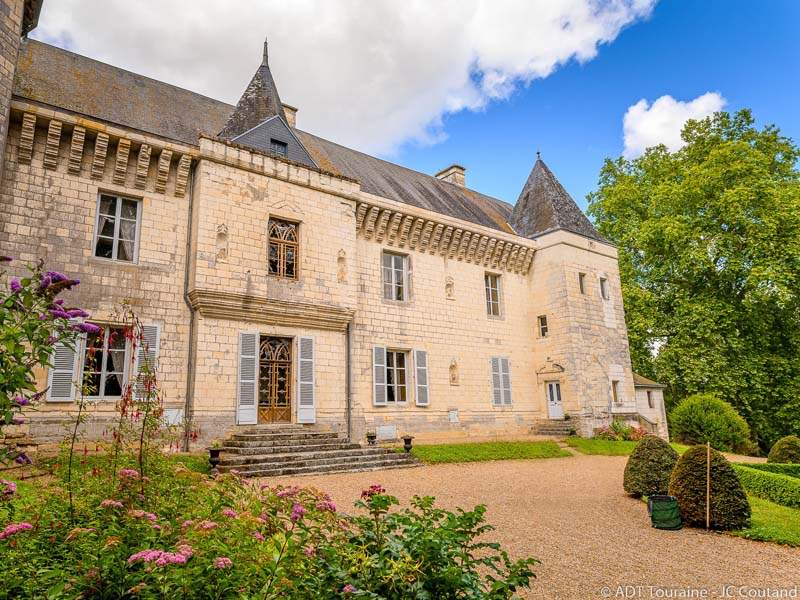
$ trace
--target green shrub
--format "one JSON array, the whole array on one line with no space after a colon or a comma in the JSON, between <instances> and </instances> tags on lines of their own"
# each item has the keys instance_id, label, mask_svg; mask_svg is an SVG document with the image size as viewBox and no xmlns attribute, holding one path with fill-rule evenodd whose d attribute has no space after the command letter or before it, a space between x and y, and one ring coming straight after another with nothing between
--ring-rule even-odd
<instances>
[{"instance_id":1,"label":"green shrub","mask_svg":"<svg viewBox=\"0 0 800 600\"><path fill-rule=\"evenodd\" d=\"M662 494L667 494L670 475L679 457L678 453L662 438L652 435L646 435L636 446L628 459L624 474L624 488L627 494L638 497Z\"/></svg>"},{"instance_id":2,"label":"green shrub","mask_svg":"<svg viewBox=\"0 0 800 600\"><path fill-rule=\"evenodd\" d=\"M736 464L734 468L744 489L750 494L788 507L800 508L800 480L786 475L754 469L747 466Z\"/></svg>"},{"instance_id":3,"label":"green shrub","mask_svg":"<svg viewBox=\"0 0 800 600\"><path fill-rule=\"evenodd\" d=\"M798 479L800 479L800 464L788 464L766 463L734 463L734 464L747 467L753 469L784 475Z\"/></svg>"},{"instance_id":4,"label":"green shrub","mask_svg":"<svg viewBox=\"0 0 800 600\"><path fill-rule=\"evenodd\" d=\"M800 464L800 438L793 435L789 435L778 440L769 452L767 463L794 464Z\"/></svg>"},{"instance_id":5,"label":"green shrub","mask_svg":"<svg viewBox=\"0 0 800 600\"><path fill-rule=\"evenodd\" d=\"M724 452L736 452L746 454L753 452L754 446L750 438L751 434L748 424L731 405L712 394L697 394L683 399L671 412L669 418L670 431L675 441L689 445L710 443L714 449Z\"/></svg>"},{"instance_id":6,"label":"green shrub","mask_svg":"<svg viewBox=\"0 0 800 600\"><path fill-rule=\"evenodd\" d=\"M722 454L711 449L711 477L710 528L722 530L740 529L747 526L750 516L750 507L744 490L733 468ZM707 453L706 446L692 446L680 457L671 475L669 485L669 494L677 498L683 522L688 525L705 526L706 518L706 501Z\"/></svg>"}]
</instances>

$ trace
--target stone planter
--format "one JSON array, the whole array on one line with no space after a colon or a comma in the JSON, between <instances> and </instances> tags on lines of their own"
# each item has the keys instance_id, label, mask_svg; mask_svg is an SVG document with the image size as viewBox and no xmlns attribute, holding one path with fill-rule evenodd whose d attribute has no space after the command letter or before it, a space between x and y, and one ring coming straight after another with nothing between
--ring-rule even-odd
<instances>
[{"instance_id":1,"label":"stone planter","mask_svg":"<svg viewBox=\"0 0 800 600\"><path fill-rule=\"evenodd\" d=\"M368 445L373 446L376 444L376 439L377 437L375 433L367 433L366 436L368 444Z\"/></svg>"},{"instance_id":2,"label":"stone planter","mask_svg":"<svg viewBox=\"0 0 800 600\"><path fill-rule=\"evenodd\" d=\"M211 473L217 473L219 472L217 467L220 462L220 453L223 449L220 447L208 447L209 455L209 461L211 468Z\"/></svg>"},{"instance_id":3,"label":"stone planter","mask_svg":"<svg viewBox=\"0 0 800 600\"><path fill-rule=\"evenodd\" d=\"M404 440L404 444L403 446L406 452L409 453L412 448L412 441L414 437L409 435L407 436L402 436L403 442Z\"/></svg>"}]
</instances>

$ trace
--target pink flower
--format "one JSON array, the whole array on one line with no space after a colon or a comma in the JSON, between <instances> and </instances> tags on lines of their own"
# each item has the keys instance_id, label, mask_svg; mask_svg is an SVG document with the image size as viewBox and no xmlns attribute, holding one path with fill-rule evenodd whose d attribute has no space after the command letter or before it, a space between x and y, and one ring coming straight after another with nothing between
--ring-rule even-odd
<instances>
[{"instance_id":1,"label":"pink flower","mask_svg":"<svg viewBox=\"0 0 800 600\"><path fill-rule=\"evenodd\" d=\"M24 530L28 530L33 528L32 524L25 522L17 524L12 524L6 527L0 534L0 539L3 539Z\"/></svg>"},{"instance_id":2,"label":"pink flower","mask_svg":"<svg viewBox=\"0 0 800 600\"><path fill-rule=\"evenodd\" d=\"M0 479L0 495L9 497L14 496L17 490L17 486L14 482L3 479Z\"/></svg>"},{"instance_id":3,"label":"pink flower","mask_svg":"<svg viewBox=\"0 0 800 600\"><path fill-rule=\"evenodd\" d=\"M237 513L234 511L229 509L225 509L221 511L221 515L231 518L237 518Z\"/></svg>"},{"instance_id":4,"label":"pink flower","mask_svg":"<svg viewBox=\"0 0 800 600\"><path fill-rule=\"evenodd\" d=\"M291 521L296 522L302 519L307 512L307 511L303 506L299 504L295 504L292 509L290 516Z\"/></svg>"},{"instance_id":5,"label":"pink flower","mask_svg":"<svg viewBox=\"0 0 800 600\"><path fill-rule=\"evenodd\" d=\"M353 585L349 584L342 588L342 592L346 594L349 594L356 591L356 589Z\"/></svg>"},{"instance_id":6,"label":"pink flower","mask_svg":"<svg viewBox=\"0 0 800 600\"><path fill-rule=\"evenodd\" d=\"M306 548L303 550L306 555L306 556L310 557L314 555L316 552L316 548L310 547L311 548Z\"/></svg>"},{"instance_id":7,"label":"pink flower","mask_svg":"<svg viewBox=\"0 0 800 600\"><path fill-rule=\"evenodd\" d=\"M256 531L253 532L253 537L259 541L265 541L265 537L258 532Z\"/></svg>"},{"instance_id":8,"label":"pink flower","mask_svg":"<svg viewBox=\"0 0 800 600\"><path fill-rule=\"evenodd\" d=\"M196 530L206 531L211 530L219 526L216 522L207 520L203 520L195 526Z\"/></svg>"},{"instance_id":9,"label":"pink flower","mask_svg":"<svg viewBox=\"0 0 800 600\"><path fill-rule=\"evenodd\" d=\"M336 512L336 507L334 503L329 500L323 500L318 502L317 503L316 507L320 510L325 511Z\"/></svg>"},{"instance_id":10,"label":"pink flower","mask_svg":"<svg viewBox=\"0 0 800 600\"><path fill-rule=\"evenodd\" d=\"M124 506L122 502L116 501L114 500L108 499L101 502L100 506L106 508L123 508Z\"/></svg>"},{"instance_id":11,"label":"pink flower","mask_svg":"<svg viewBox=\"0 0 800 600\"><path fill-rule=\"evenodd\" d=\"M217 557L214 562L214 566L218 569L224 569L232 567L232 562L230 558L224 557Z\"/></svg>"},{"instance_id":12,"label":"pink flower","mask_svg":"<svg viewBox=\"0 0 800 600\"><path fill-rule=\"evenodd\" d=\"M119 471L119 475L123 476L132 477L139 477L139 473L135 470L131 469L120 469Z\"/></svg>"},{"instance_id":13,"label":"pink flower","mask_svg":"<svg viewBox=\"0 0 800 600\"><path fill-rule=\"evenodd\" d=\"M194 523L194 521L192 520L185 520L181 525L182 528L184 528L192 526Z\"/></svg>"},{"instance_id":14,"label":"pink flower","mask_svg":"<svg viewBox=\"0 0 800 600\"><path fill-rule=\"evenodd\" d=\"M375 495L382 494L386 491L380 484L375 484L370 486L367 490L362 491L361 496L362 499L368 499Z\"/></svg>"}]
</instances>

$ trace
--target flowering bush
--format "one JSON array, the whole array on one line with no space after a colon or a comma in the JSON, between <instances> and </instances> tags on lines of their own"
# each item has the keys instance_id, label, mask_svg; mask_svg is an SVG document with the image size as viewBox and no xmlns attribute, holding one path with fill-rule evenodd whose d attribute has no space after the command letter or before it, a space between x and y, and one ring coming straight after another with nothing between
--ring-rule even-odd
<instances>
[{"instance_id":1,"label":"flowering bush","mask_svg":"<svg viewBox=\"0 0 800 600\"><path fill-rule=\"evenodd\" d=\"M605 425L600 427L594 428L594 438L613 441L639 441L646 435L646 431L642 428L634 425L628 425L616 418L610 425Z\"/></svg>"},{"instance_id":2,"label":"flowering bush","mask_svg":"<svg viewBox=\"0 0 800 600\"><path fill-rule=\"evenodd\" d=\"M60 294L78 284L78 280L54 271L46 271L41 264L30 270L30 276L19 279L11 279L4 291L0 292L0 436L6 426L23 424L22 410L31 410L43 394L36 391L34 368L47 366L50 362L54 345L58 340L69 345L74 343L79 333L95 326L88 324L71 322L70 320L89 316L83 309L66 307ZM15 461L21 463L29 462L28 456L2 443L0 447L0 463ZM11 262L11 258L0 255L0 263L7 264ZM0 271L0 279L5 277L6 271Z\"/></svg>"},{"instance_id":3,"label":"flowering bush","mask_svg":"<svg viewBox=\"0 0 800 600\"><path fill-rule=\"evenodd\" d=\"M57 480L0 503L0 560L4 566L3 592L9 597L88 598L248 598L510 598L516 589L529 586L534 559L513 561L495 544L476 540L492 529L484 523L485 507L450 512L435 507L433 498L415 498L410 508L392 511L397 501L380 486L371 486L356 504L363 513L353 517L341 513L326 494L308 488L259 485L232 474L209 477L174 465L155 453L148 457L150 475L145 478L127 466L111 472L113 455L92 462L92 468L76 475L73 524L64 481Z\"/></svg>"}]
</instances>

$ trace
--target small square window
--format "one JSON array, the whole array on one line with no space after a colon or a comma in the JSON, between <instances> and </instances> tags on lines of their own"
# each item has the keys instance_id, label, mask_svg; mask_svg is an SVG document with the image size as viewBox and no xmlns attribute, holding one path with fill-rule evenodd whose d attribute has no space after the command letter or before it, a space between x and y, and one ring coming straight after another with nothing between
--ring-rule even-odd
<instances>
[{"instance_id":1,"label":"small square window","mask_svg":"<svg viewBox=\"0 0 800 600\"><path fill-rule=\"evenodd\" d=\"M284 157L288 157L288 147L287 143L274 139L270 139L270 153L280 156Z\"/></svg>"},{"instance_id":2,"label":"small square window","mask_svg":"<svg viewBox=\"0 0 800 600\"><path fill-rule=\"evenodd\" d=\"M408 300L408 256L389 252L384 252L382 256L382 267L383 279L384 299L403 302Z\"/></svg>"},{"instance_id":3,"label":"small square window","mask_svg":"<svg viewBox=\"0 0 800 600\"><path fill-rule=\"evenodd\" d=\"M586 274L584 273L579 273L578 275L579 287L580 294L585 294L585 282Z\"/></svg>"},{"instance_id":4,"label":"small square window","mask_svg":"<svg viewBox=\"0 0 800 600\"><path fill-rule=\"evenodd\" d=\"M601 297L606 300L609 298L608 291L608 283L607 278L601 277L599 280Z\"/></svg>"},{"instance_id":5,"label":"small square window","mask_svg":"<svg viewBox=\"0 0 800 600\"><path fill-rule=\"evenodd\" d=\"M501 309L500 302L501 300L500 275L487 273L485 276L485 285L486 297L487 315L498 317L501 315Z\"/></svg>"},{"instance_id":6,"label":"small square window","mask_svg":"<svg viewBox=\"0 0 800 600\"><path fill-rule=\"evenodd\" d=\"M141 204L139 200L121 197L103 193L98 198L94 251L94 256L121 262L136 262L138 254L138 244Z\"/></svg>"},{"instance_id":7,"label":"small square window","mask_svg":"<svg viewBox=\"0 0 800 600\"><path fill-rule=\"evenodd\" d=\"M547 317L544 315L538 317L538 324L539 336L543 338L548 336L548 326Z\"/></svg>"}]
</instances>

